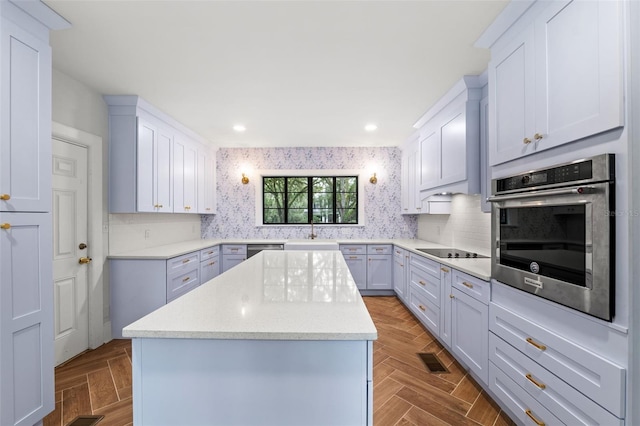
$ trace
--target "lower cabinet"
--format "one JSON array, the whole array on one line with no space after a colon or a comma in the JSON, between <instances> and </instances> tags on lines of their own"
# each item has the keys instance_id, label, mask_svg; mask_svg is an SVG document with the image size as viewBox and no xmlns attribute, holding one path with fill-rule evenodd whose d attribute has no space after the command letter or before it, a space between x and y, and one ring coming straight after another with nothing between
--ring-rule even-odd
<instances>
[{"instance_id":1,"label":"lower cabinet","mask_svg":"<svg viewBox=\"0 0 640 426\"><path fill-rule=\"evenodd\" d=\"M409 290L408 286L409 280L409 256L408 251L394 246L393 261L393 288L396 294L403 302L407 302L409 295Z\"/></svg>"},{"instance_id":2,"label":"lower cabinet","mask_svg":"<svg viewBox=\"0 0 640 426\"><path fill-rule=\"evenodd\" d=\"M484 383L488 383L488 306L457 289L453 287L451 302L451 348L454 356L472 371Z\"/></svg>"},{"instance_id":3,"label":"lower cabinet","mask_svg":"<svg viewBox=\"0 0 640 426\"><path fill-rule=\"evenodd\" d=\"M110 311L113 338L122 338L122 329L126 326L142 317L192 290L204 282L202 276L203 266L217 260L218 248L215 247L178 256L167 260L159 259L110 259L110 290L111 294ZM206 261L201 261L201 255L212 252ZM205 268L206 273L218 273L212 266L210 271Z\"/></svg>"},{"instance_id":4,"label":"lower cabinet","mask_svg":"<svg viewBox=\"0 0 640 426\"><path fill-rule=\"evenodd\" d=\"M219 251L219 247L212 247L200 251L200 279L201 285L205 283L219 275L220 271Z\"/></svg>"},{"instance_id":5,"label":"lower cabinet","mask_svg":"<svg viewBox=\"0 0 640 426\"><path fill-rule=\"evenodd\" d=\"M346 245L340 245L340 249L359 290L364 294L368 295L385 294L393 294L393 264L392 245L385 244L381 245L370 245L348 244Z\"/></svg>"},{"instance_id":6,"label":"lower cabinet","mask_svg":"<svg viewBox=\"0 0 640 426\"><path fill-rule=\"evenodd\" d=\"M230 269L247 259L247 246L240 244L236 244L232 245L222 245L222 260L220 268L220 273L225 272Z\"/></svg>"}]
</instances>

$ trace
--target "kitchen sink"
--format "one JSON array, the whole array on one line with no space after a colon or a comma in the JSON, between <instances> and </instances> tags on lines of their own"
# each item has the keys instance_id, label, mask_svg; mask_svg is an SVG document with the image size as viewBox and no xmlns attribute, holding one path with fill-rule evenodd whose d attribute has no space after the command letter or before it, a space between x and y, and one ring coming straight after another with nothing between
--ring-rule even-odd
<instances>
[{"instance_id":1,"label":"kitchen sink","mask_svg":"<svg viewBox=\"0 0 640 426\"><path fill-rule=\"evenodd\" d=\"M339 246L336 240L324 239L301 239L297 240L287 240L284 245L284 250L339 250Z\"/></svg>"}]
</instances>

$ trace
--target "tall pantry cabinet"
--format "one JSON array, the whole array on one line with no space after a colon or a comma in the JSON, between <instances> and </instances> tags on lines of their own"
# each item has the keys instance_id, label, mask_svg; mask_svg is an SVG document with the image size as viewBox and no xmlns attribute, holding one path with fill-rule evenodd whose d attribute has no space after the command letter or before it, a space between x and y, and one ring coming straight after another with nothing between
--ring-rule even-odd
<instances>
[{"instance_id":1,"label":"tall pantry cabinet","mask_svg":"<svg viewBox=\"0 0 640 426\"><path fill-rule=\"evenodd\" d=\"M51 109L51 49L49 45L49 30L70 27L67 22L41 2L15 2L0 0L0 251L0 425L34 425L54 408L54 325L52 269Z\"/></svg>"}]
</instances>

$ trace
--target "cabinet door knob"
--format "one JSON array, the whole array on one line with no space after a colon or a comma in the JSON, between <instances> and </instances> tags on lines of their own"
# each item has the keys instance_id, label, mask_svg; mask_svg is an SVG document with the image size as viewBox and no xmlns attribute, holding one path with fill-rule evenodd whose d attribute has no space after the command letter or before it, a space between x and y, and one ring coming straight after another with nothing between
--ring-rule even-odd
<instances>
[{"instance_id":1,"label":"cabinet door knob","mask_svg":"<svg viewBox=\"0 0 640 426\"><path fill-rule=\"evenodd\" d=\"M1 194L0 196L0 200L6 201L11 199L9 198L11 198L9 194Z\"/></svg>"},{"instance_id":2,"label":"cabinet door knob","mask_svg":"<svg viewBox=\"0 0 640 426\"><path fill-rule=\"evenodd\" d=\"M91 262L92 260L92 258L88 257L80 257L78 263L81 264L87 264Z\"/></svg>"},{"instance_id":3,"label":"cabinet door knob","mask_svg":"<svg viewBox=\"0 0 640 426\"><path fill-rule=\"evenodd\" d=\"M427 285L426 284L424 281L421 280L417 282L423 286Z\"/></svg>"},{"instance_id":4,"label":"cabinet door knob","mask_svg":"<svg viewBox=\"0 0 640 426\"><path fill-rule=\"evenodd\" d=\"M8 223L3 223L1 224L0 225L0 229L9 230L11 227L12 226Z\"/></svg>"},{"instance_id":5,"label":"cabinet door knob","mask_svg":"<svg viewBox=\"0 0 640 426\"><path fill-rule=\"evenodd\" d=\"M441 271L447 273L449 272L449 269L445 268L446 267L441 267Z\"/></svg>"},{"instance_id":6,"label":"cabinet door knob","mask_svg":"<svg viewBox=\"0 0 640 426\"><path fill-rule=\"evenodd\" d=\"M535 133L534 138L537 141L541 140L542 138L543 140L543 135L539 133Z\"/></svg>"},{"instance_id":7,"label":"cabinet door knob","mask_svg":"<svg viewBox=\"0 0 640 426\"><path fill-rule=\"evenodd\" d=\"M420 305L418 306L420 310L425 311L426 311L426 308L422 305Z\"/></svg>"},{"instance_id":8,"label":"cabinet door knob","mask_svg":"<svg viewBox=\"0 0 640 426\"><path fill-rule=\"evenodd\" d=\"M451 294L448 296L452 299L456 297L452 294Z\"/></svg>"},{"instance_id":9,"label":"cabinet door knob","mask_svg":"<svg viewBox=\"0 0 640 426\"><path fill-rule=\"evenodd\" d=\"M531 139L530 139L526 137L523 139L523 143L526 144L530 144L532 142Z\"/></svg>"}]
</instances>

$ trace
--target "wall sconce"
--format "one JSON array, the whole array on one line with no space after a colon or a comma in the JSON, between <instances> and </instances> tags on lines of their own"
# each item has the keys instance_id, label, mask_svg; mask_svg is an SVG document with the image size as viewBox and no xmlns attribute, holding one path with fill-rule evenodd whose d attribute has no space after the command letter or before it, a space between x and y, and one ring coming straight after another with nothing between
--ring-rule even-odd
<instances>
[{"instance_id":1,"label":"wall sconce","mask_svg":"<svg viewBox=\"0 0 640 426\"><path fill-rule=\"evenodd\" d=\"M241 180L242 184L247 184L249 183L249 179L244 172L243 174L242 172L242 178Z\"/></svg>"},{"instance_id":2,"label":"wall sconce","mask_svg":"<svg viewBox=\"0 0 640 426\"><path fill-rule=\"evenodd\" d=\"M372 173L374 174L371 176L369 180L371 184L377 184L377 178L376 173Z\"/></svg>"}]
</instances>

